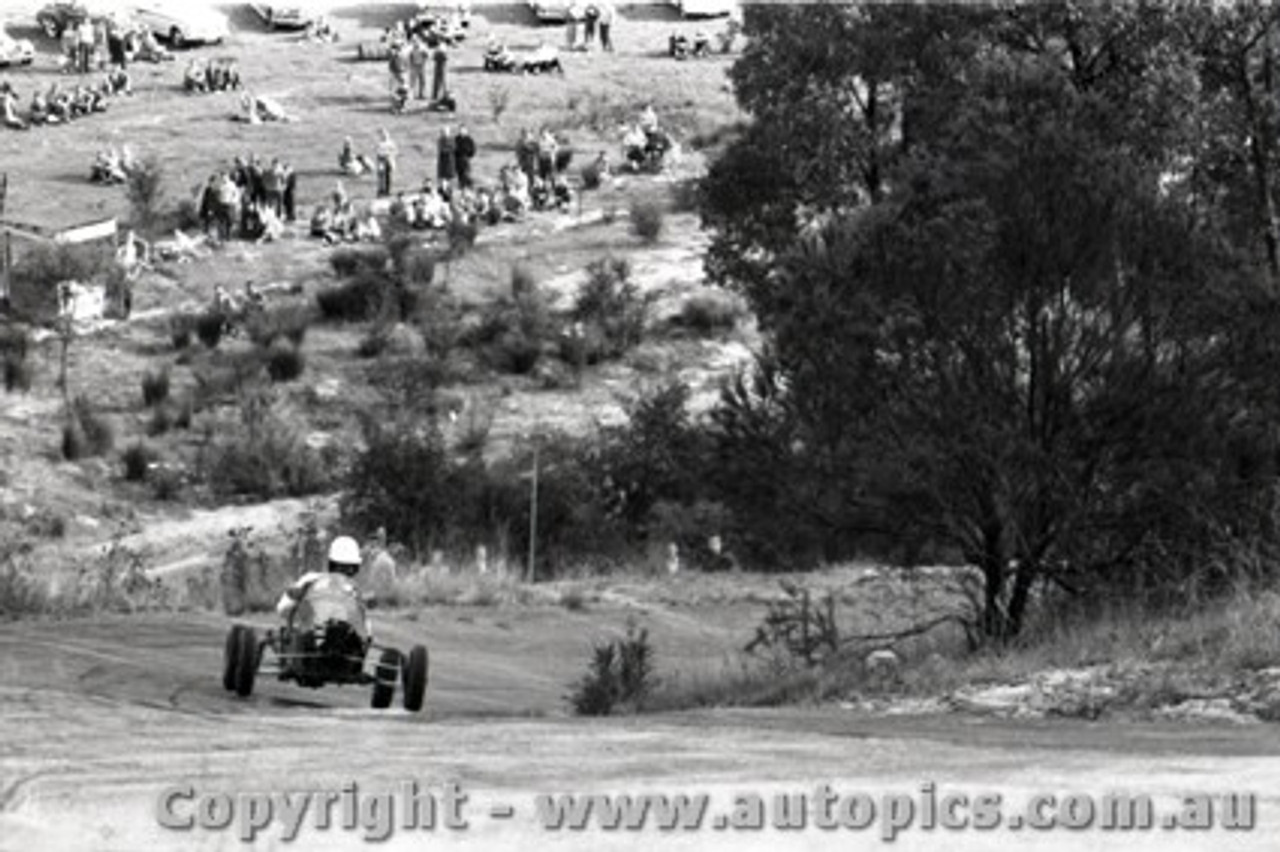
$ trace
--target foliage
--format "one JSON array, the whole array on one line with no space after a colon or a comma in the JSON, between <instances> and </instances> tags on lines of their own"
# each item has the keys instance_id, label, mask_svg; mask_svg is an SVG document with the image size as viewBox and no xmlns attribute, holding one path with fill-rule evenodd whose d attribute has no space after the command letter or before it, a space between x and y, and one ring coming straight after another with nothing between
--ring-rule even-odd
<instances>
[{"instance_id":1,"label":"foliage","mask_svg":"<svg viewBox=\"0 0 1280 852\"><path fill-rule=\"evenodd\" d=\"M172 315L169 320L169 330L172 343L175 350L185 350L191 343L192 335L197 323L197 317L185 313Z\"/></svg>"},{"instance_id":2,"label":"foliage","mask_svg":"<svg viewBox=\"0 0 1280 852\"><path fill-rule=\"evenodd\" d=\"M90 282L108 269L113 259L110 252L90 244L75 244L35 243L16 257L11 272L10 301L14 318L34 322L49 322L56 318L59 308L58 303L57 284L66 281Z\"/></svg>"},{"instance_id":3,"label":"foliage","mask_svg":"<svg viewBox=\"0 0 1280 852\"><path fill-rule=\"evenodd\" d=\"M641 711L656 683L654 675L653 650L649 640L647 628L638 628L634 622L628 622L625 638L597 644L594 648L587 672L575 687L568 699L577 715L594 716L607 716L618 712L633 713Z\"/></svg>"},{"instance_id":4,"label":"foliage","mask_svg":"<svg viewBox=\"0 0 1280 852\"><path fill-rule=\"evenodd\" d=\"M65 460L74 461L82 458L106 455L114 447L115 433L110 421L97 411L86 396L78 396L73 399L68 407L62 434L62 454Z\"/></svg>"},{"instance_id":5,"label":"foliage","mask_svg":"<svg viewBox=\"0 0 1280 852\"><path fill-rule=\"evenodd\" d=\"M221 341L228 324L228 318L221 311L209 310L197 316L195 320L195 327L196 335L207 348L216 349Z\"/></svg>"},{"instance_id":6,"label":"foliage","mask_svg":"<svg viewBox=\"0 0 1280 852\"><path fill-rule=\"evenodd\" d=\"M631 279L631 268L628 259L608 256L592 262L587 268L588 278L576 297L572 312L572 319L598 331L605 358L618 357L643 341L653 299L650 295L642 294L638 286Z\"/></svg>"},{"instance_id":7,"label":"foliage","mask_svg":"<svg viewBox=\"0 0 1280 852\"><path fill-rule=\"evenodd\" d=\"M136 482L142 481L147 477L148 467L159 458L154 450L143 441L139 440L132 443L127 447L122 455L125 481Z\"/></svg>"},{"instance_id":8,"label":"foliage","mask_svg":"<svg viewBox=\"0 0 1280 852\"><path fill-rule=\"evenodd\" d=\"M144 405L149 408L160 404L169 397L170 389L170 377L168 369L164 368L157 372L145 371L141 381L141 386Z\"/></svg>"},{"instance_id":9,"label":"foliage","mask_svg":"<svg viewBox=\"0 0 1280 852\"><path fill-rule=\"evenodd\" d=\"M661 206L651 201L636 200L630 205L629 214L632 233L641 239L645 244L650 245L657 243L663 232L665 224L665 212Z\"/></svg>"},{"instance_id":10,"label":"foliage","mask_svg":"<svg viewBox=\"0 0 1280 852\"><path fill-rule=\"evenodd\" d=\"M279 342L271 345L266 354L266 370L272 382L280 383L293 381L300 377L305 367L305 355L295 346L289 343Z\"/></svg>"},{"instance_id":11,"label":"foliage","mask_svg":"<svg viewBox=\"0 0 1280 852\"><path fill-rule=\"evenodd\" d=\"M237 432L205 449L201 466L205 479L214 492L222 496L242 495L270 499L287 496L299 497L322 492L330 485L329 462L305 442L296 428L289 424L277 409L271 393L265 389L249 386L239 393L240 427Z\"/></svg>"}]
</instances>

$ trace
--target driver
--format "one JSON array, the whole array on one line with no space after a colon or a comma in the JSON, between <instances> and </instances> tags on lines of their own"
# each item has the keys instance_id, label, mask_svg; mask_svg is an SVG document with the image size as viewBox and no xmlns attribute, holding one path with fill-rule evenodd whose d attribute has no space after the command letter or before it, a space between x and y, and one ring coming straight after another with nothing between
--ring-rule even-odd
<instances>
[{"instance_id":1,"label":"driver","mask_svg":"<svg viewBox=\"0 0 1280 852\"><path fill-rule=\"evenodd\" d=\"M284 591L276 607L277 612L287 623L291 621L292 614L311 586L317 583L335 583L344 591L357 598L362 597L354 579L360 570L362 562L359 546L355 540L348 536L338 536L331 544L328 555L328 572L310 571L306 572ZM366 614L365 635L371 636L370 626Z\"/></svg>"}]
</instances>

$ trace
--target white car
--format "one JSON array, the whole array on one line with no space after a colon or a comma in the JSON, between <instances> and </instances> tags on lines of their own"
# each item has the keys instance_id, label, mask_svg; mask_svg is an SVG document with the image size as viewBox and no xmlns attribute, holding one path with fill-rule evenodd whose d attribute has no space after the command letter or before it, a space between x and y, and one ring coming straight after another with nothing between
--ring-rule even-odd
<instances>
[{"instance_id":1,"label":"white car","mask_svg":"<svg viewBox=\"0 0 1280 852\"><path fill-rule=\"evenodd\" d=\"M694 17L715 17L732 15L738 6L737 0L671 0L672 4L676 6L682 16L687 18Z\"/></svg>"},{"instance_id":2,"label":"white car","mask_svg":"<svg viewBox=\"0 0 1280 852\"><path fill-rule=\"evenodd\" d=\"M35 51L32 41L24 39L14 39L0 28L0 67L6 67L16 65L29 65L34 61Z\"/></svg>"},{"instance_id":3,"label":"white car","mask_svg":"<svg viewBox=\"0 0 1280 852\"><path fill-rule=\"evenodd\" d=\"M179 47L195 43L221 43L230 33L229 23L226 16L207 7L177 0L147 0L129 8L132 16L155 33L157 37L169 40L172 46Z\"/></svg>"},{"instance_id":4,"label":"white car","mask_svg":"<svg viewBox=\"0 0 1280 852\"><path fill-rule=\"evenodd\" d=\"M528 0L528 4L534 15L542 22L563 22L568 20L570 9L573 4L572 0Z\"/></svg>"},{"instance_id":5,"label":"white car","mask_svg":"<svg viewBox=\"0 0 1280 852\"><path fill-rule=\"evenodd\" d=\"M315 18L315 13L300 5L289 5L258 3L250 3L251 7L268 27L276 29L299 29L307 27Z\"/></svg>"}]
</instances>

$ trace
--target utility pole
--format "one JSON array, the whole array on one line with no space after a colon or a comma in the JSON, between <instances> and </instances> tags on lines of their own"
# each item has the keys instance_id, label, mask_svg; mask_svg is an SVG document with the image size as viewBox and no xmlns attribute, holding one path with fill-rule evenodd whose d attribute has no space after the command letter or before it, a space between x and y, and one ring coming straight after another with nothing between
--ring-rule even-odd
<instances>
[{"instance_id":1,"label":"utility pole","mask_svg":"<svg viewBox=\"0 0 1280 852\"><path fill-rule=\"evenodd\" d=\"M533 449L533 460L531 484L529 550L526 577L526 582L532 582L535 577L538 509L539 446L535 437Z\"/></svg>"}]
</instances>

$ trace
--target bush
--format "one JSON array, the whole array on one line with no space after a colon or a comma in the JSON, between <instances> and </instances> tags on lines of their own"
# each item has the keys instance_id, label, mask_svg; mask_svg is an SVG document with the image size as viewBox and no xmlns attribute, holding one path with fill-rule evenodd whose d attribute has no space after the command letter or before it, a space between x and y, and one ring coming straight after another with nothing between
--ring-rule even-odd
<instances>
[{"instance_id":1,"label":"bush","mask_svg":"<svg viewBox=\"0 0 1280 852\"><path fill-rule=\"evenodd\" d=\"M580 172L582 189L586 191L598 190L601 186L603 182L603 174L601 168L595 161L582 167Z\"/></svg>"},{"instance_id":2,"label":"bush","mask_svg":"<svg viewBox=\"0 0 1280 852\"><path fill-rule=\"evenodd\" d=\"M148 156L134 165L127 175L126 194L132 214L133 221L142 229L149 229L159 218L158 206L163 192L164 175L162 166L154 156Z\"/></svg>"},{"instance_id":3,"label":"bush","mask_svg":"<svg viewBox=\"0 0 1280 852\"><path fill-rule=\"evenodd\" d=\"M366 359L376 358L386 351L390 341L387 327L378 325L367 332L361 339L357 347L357 356Z\"/></svg>"},{"instance_id":4,"label":"bush","mask_svg":"<svg viewBox=\"0 0 1280 852\"><path fill-rule=\"evenodd\" d=\"M682 305L681 310L675 319L677 324L703 335L712 335L719 332L728 332L735 328L743 314L743 307L730 297L707 294L700 294L690 298Z\"/></svg>"},{"instance_id":5,"label":"bush","mask_svg":"<svg viewBox=\"0 0 1280 852\"><path fill-rule=\"evenodd\" d=\"M341 247L334 250L330 257L331 268L338 277L347 278L369 273L385 273L392 256L390 248L384 245L373 245L356 247Z\"/></svg>"},{"instance_id":6,"label":"bush","mask_svg":"<svg viewBox=\"0 0 1280 852\"><path fill-rule=\"evenodd\" d=\"M162 402L168 398L170 393L170 377L167 367L156 373L149 371L145 372L141 381L143 399L145 407L152 407Z\"/></svg>"},{"instance_id":7,"label":"bush","mask_svg":"<svg viewBox=\"0 0 1280 852\"><path fill-rule=\"evenodd\" d=\"M632 203L629 212L632 233L638 237L646 244L652 244L657 242L661 236L664 226L665 213L661 207L654 202L638 200Z\"/></svg>"},{"instance_id":8,"label":"bush","mask_svg":"<svg viewBox=\"0 0 1280 852\"><path fill-rule=\"evenodd\" d=\"M521 375L531 372L540 360L544 344L554 332L555 323L541 293L536 288L516 298L502 298L488 306L478 326L464 337L468 343L483 347L485 360L495 369L503 372Z\"/></svg>"},{"instance_id":9,"label":"bush","mask_svg":"<svg viewBox=\"0 0 1280 852\"><path fill-rule=\"evenodd\" d=\"M213 447L203 466L207 481L216 494L223 496L241 495L269 499L286 496L299 497L322 492L329 486L328 466L318 453L308 446L297 431L273 412L267 402L259 396L245 394L241 404L243 427L238 434Z\"/></svg>"},{"instance_id":10,"label":"bush","mask_svg":"<svg viewBox=\"0 0 1280 852\"><path fill-rule=\"evenodd\" d=\"M147 434L152 437L156 437L167 433L174 425L174 417L168 406L164 405L159 405L152 409L152 413L147 426Z\"/></svg>"},{"instance_id":11,"label":"bush","mask_svg":"<svg viewBox=\"0 0 1280 852\"><path fill-rule=\"evenodd\" d=\"M700 193L700 183L695 177L675 182L670 185L670 194L673 210L677 212L694 212L698 210Z\"/></svg>"},{"instance_id":12,"label":"bush","mask_svg":"<svg viewBox=\"0 0 1280 852\"><path fill-rule=\"evenodd\" d=\"M433 283L435 276L436 257L434 253L428 250L419 248L406 252L399 273L404 284L411 286L428 286Z\"/></svg>"},{"instance_id":13,"label":"bush","mask_svg":"<svg viewBox=\"0 0 1280 852\"><path fill-rule=\"evenodd\" d=\"M628 624L625 638L596 645L586 674L576 685L569 699L576 715L606 716L618 711L638 713L655 686L653 652L646 629L638 629L633 622Z\"/></svg>"},{"instance_id":14,"label":"bush","mask_svg":"<svg viewBox=\"0 0 1280 852\"><path fill-rule=\"evenodd\" d=\"M330 321L363 321L376 317L380 312L393 284L381 273L364 272L347 283L320 291L317 295L317 303L323 318Z\"/></svg>"},{"instance_id":15,"label":"bush","mask_svg":"<svg viewBox=\"0 0 1280 852\"><path fill-rule=\"evenodd\" d=\"M305 337L311 318L309 311L303 305L293 305L260 312L252 316L247 324L247 332L250 339L260 347L268 348L281 337L289 339L295 346L300 346Z\"/></svg>"},{"instance_id":16,"label":"bush","mask_svg":"<svg viewBox=\"0 0 1280 852\"><path fill-rule=\"evenodd\" d=\"M574 155L574 151L571 147L563 146L558 148L556 154L554 162L555 170L559 173L563 173L567 172L572 162Z\"/></svg>"},{"instance_id":17,"label":"bush","mask_svg":"<svg viewBox=\"0 0 1280 852\"><path fill-rule=\"evenodd\" d=\"M169 332L175 350L185 350L191 343L193 331L197 323L197 318L187 314L178 314L169 319Z\"/></svg>"},{"instance_id":18,"label":"bush","mask_svg":"<svg viewBox=\"0 0 1280 852\"><path fill-rule=\"evenodd\" d=\"M191 396L187 395L183 399L174 416L173 424L176 428L183 429L190 429L191 427L194 415L194 402Z\"/></svg>"},{"instance_id":19,"label":"bush","mask_svg":"<svg viewBox=\"0 0 1280 852\"><path fill-rule=\"evenodd\" d=\"M526 375L532 372L540 360L542 353L542 345L540 341L530 337L519 329L513 329L500 337L490 349L489 360L492 366L502 372L517 375Z\"/></svg>"},{"instance_id":20,"label":"bush","mask_svg":"<svg viewBox=\"0 0 1280 852\"><path fill-rule=\"evenodd\" d=\"M281 343L271 346L267 353L266 368L271 381L277 383L293 381L301 375L305 366L305 358L297 348L290 345Z\"/></svg>"},{"instance_id":21,"label":"bush","mask_svg":"<svg viewBox=\"0 0 1280 852\"><path fill-rule=\"evenodd\" d=\"M531 271L522 264L513 264L511 268L510 281L510 293L513 298L517 299L536 293L537 283Z\"/></svg>"},{"instance_id":22,"label":"bush","mask_svg":"<svg viewBox=\"0 0 1280 852\"><path fill-rule=\"evenodd\" d=\"M142 441L135 441L126 448L122 455L125 480L132 482L141 482L146 478L150 465L157 460L157 455L154 450Z\"/></svg>"},{"instance_id":23,"label":"bush","mask_svg":"<svg viewBox=\"0 0 1280 852\"><path fill-rule=\"evenodd\" d=\"M195 319L195 328L197 336L208 349L215 349L221 341L229 320L222 312L210 310L200 315Z\"/></svg>"},{"instance_id":24,"label":"bush","mask_svg":"<svg viewBox=\"0 0 1280 852\"><path fill-rule=\"evenodd\" d=\"M87 457L104 455L110 452L114 445L114 432L109 421L95 411L86 397L79 396L72 401L62 433L62 453L64 458L71 461Z\"/></svg>"},{"instance_id":25,"label":"bush","mask_svg":"<svg viewBox=\"0 0 1280 852\"><path fill-rule=\"evenodd\" d=\"M86 244L70 245L37 243L24 251L14 262L11 273L10 301L14 318L36 322L48 322L56 318L59 309L56 284L65 281L87 282L111 266L114 259L110 250Z\"/></svg>"},{"instance_id":26,"label":"bush","mask_svg":"<svg viewBox=\"0 0 1280 852\"><path fill-rule=\"evenodd\" d=\"M653 298L644 296L630 278L631 271L629 262L624 258L605 257L588 265L588 278L576 298L572 313L573 319L589 329L594 328L603 348L602 357L617 357L643 341Z\"/></svg>"},{"instance_id":27,"label":"bush","mask_svg":"<svg viewBox=\"0 0 1280 852\"><path fill-rule=\"evenodd\" d=\"M17 391L26 392L30 390L32 382L32 368L27 359L10 352L4 354L3 359L4 381L6 392L11 393Z\"/></svg>"}]
</instances>

